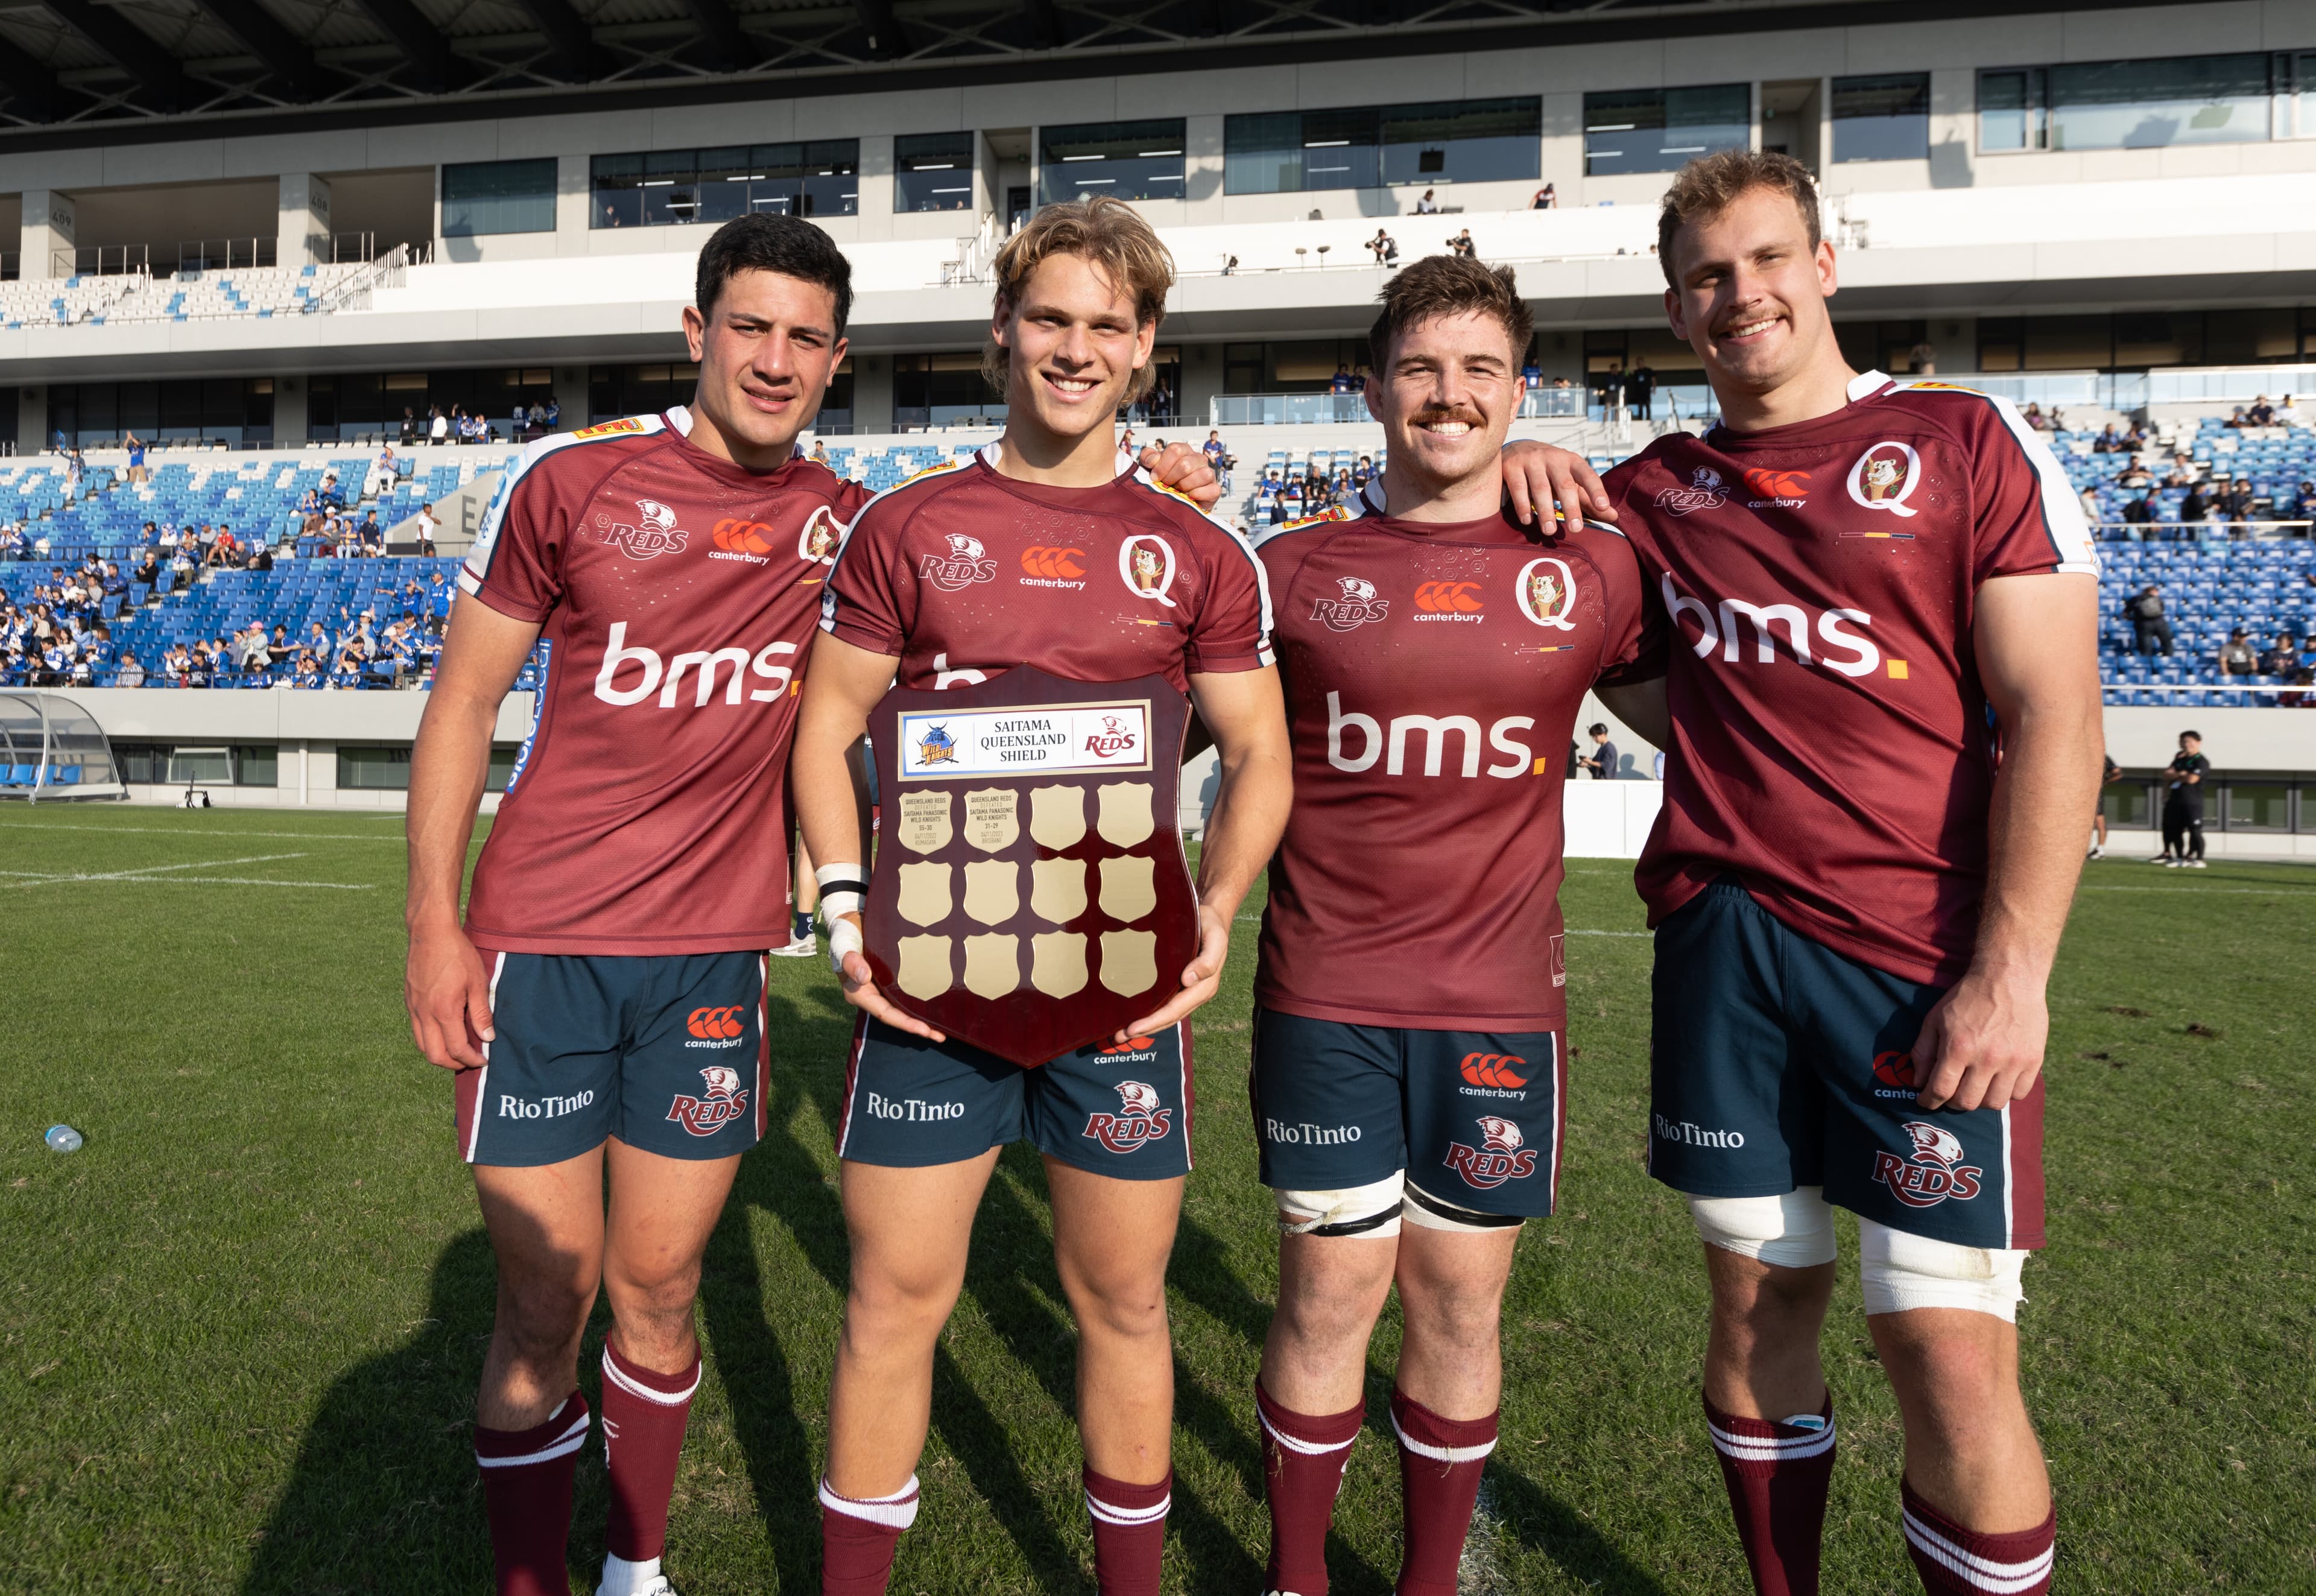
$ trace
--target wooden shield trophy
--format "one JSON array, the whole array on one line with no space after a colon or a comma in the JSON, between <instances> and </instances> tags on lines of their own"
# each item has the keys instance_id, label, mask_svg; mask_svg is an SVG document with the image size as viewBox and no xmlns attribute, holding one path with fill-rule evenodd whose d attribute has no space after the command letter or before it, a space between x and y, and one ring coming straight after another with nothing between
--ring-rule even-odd
<instances>
[{"instance_id":1,"label":"wooden shield trophy","mask_svg":"<svg viewBox=\"0 0 2316 1596\"><path fill-rule=\"evenodd\" d=\"M953 1037L1018 1065L1032 1065L1109 1036L1170 1001L1198 945L1195 895L1179 832L1177 801L1188 702L1162 675L1107 683L1070 681L1023 665L976 684L937 691L894 689L868 720L882 813L865 917L865 952L879 986L896 1007Z\"/></svg>"}]
</instances>

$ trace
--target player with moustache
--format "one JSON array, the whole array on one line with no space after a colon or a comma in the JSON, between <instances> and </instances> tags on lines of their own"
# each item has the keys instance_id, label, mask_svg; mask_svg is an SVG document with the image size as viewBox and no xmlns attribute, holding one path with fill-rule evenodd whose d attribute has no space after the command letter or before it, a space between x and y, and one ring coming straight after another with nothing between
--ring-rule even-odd
<instances>
[{"instance_id":1,"label":"player with moustache","mask_svg":"<svg viewBox=\"0 0 2316 1596\"><path fill-rule=\"evenodd\" d=\"M1651 1172L1686 1196L1703 1240L1713 1307L1703 1386L1706 1420L1757 1592L1814 1593L1836 1433L1819 1342L1834 1278L1834 1206L1857 1215L1866 1324L1904 1422L1901 1524L1921 1584L1929 1592L2029 1596L2050 1588L2055 1519L2046 1469L2019 1387L2017 1317L2026 1251L2044 1244L2041 1149L2047 983L2081 864L2080 816L2094 805L2102 739L2097 663L2097 558L2076 499L2047 447L2004 401L1935 381L1906 383L1847 366L1827 314L1839 278L1811 174L1786 156L1729 151L1692 161L1664 196L1659 248L1670 325L1700 356L1722 411L1712 432L1661 437L1608 477L1649 585L1657 682L1604 691L1613 709L1670 753L1663 808L1636 872L1655 934Z\"/></svg>"},{"instance_id":2,"label":"player with moustache","mask_svg":"<svg viewBox=\"0 0 2316 1596\"><path fill-rule=\"evenodd\" d=\"M611 1506L601 1596L646 1596L670 1589L661 1566L669 1503L700 1363L692 1315L703 1252L744 1153L763 1132L770 1058L762 1016L764 955L789 941L784 783L804 670L839 536L869 495L796 450L844 356L850 265L824 233L798 218L757 214L725 225L703 248L683 333L700 375L690 404L535 441L506 474L459 577L461 593L415 745L409 808L407 1009L419 1048L453 1075L457 1129L497 1260L498 1302L478 1399L475 1443L502 1596L565 1592L574 1469L591 1422L576 1376L580 1341L599 1291L613 1309L601 1373ZM501 702L536 646L543 664L535 718L482 851L462 920L459 891ZM1193 450L1177 445L1163 465L1188 490L1213 494L1211 474Z\"/></svg>"},{"instance_id":3,"label":"player with moustache","mask_svg":"<svg viewBox=\"0 0 2316 1596\"><path fill-rule=\"evenodd\" d=\"M1345 1467L1364 1421L1367 1344L1394 1284L1405 1321L1390 1408L1403 1483L1404 1543L1398 1596L1450 1596L1501 1406L1501 1302L1525 1220L1553 1213L1559 1184L1566 1075L1561 758L1588 690L1634 661L1642 638L1643 588L1631 547L1600 524L1525 526L1503 506L1497 455L1519 404L1532 317L1510 269L1437 255L1409 265L1388 286L1368 340L1375 370L1367 404L1386 434L1388 463L1350 511L1266 532L1256 546L1269 579L1294 758L1295 807L1270 869L1258 968L1251 1090L1264 1182L1273 1189L1280 1228L1279 1294L1256 1385L1273 1540L1263 1588L1275 1596L1324 1596L1324 1545Z\"/></svg>"}]
</instances>

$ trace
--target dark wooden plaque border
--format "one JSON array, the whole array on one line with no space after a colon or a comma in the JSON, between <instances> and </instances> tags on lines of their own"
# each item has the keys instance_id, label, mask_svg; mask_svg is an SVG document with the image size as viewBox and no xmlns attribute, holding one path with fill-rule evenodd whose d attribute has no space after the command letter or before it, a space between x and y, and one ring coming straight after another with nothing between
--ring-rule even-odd
<instances>
[{"instance_id":1,"label":"dark wooden plaque border","mask_svg":"<svg viewBox=\"0 0 2316 1596\"><path fill-rule=\"evenodd\" d=\"M1180 988L1180 972L1196 954L1198 941L1195 894L1180 832L1178 790L1189 702L1161 675L1111 682L1078 682L1021 665L976 683L939 690L893 689L877 705L868 722L878 785L880 825L865 915L865 952L880 990L895 1006L950 1036L1018 1065L1033 1065L1109 1037L1133 1021L1165 1004ZM1146 700L1149 706L1149 769L900 780L900 726L904 714L1100 703L1118 700ZM1059 925L1032 913L1024 867L1020 906L1014 917L993 927L971 919L963 910L963 863L1001 858L1022 866L1054 857L1088 861L1087 907ZM1087 938L1088 982L1066 999L1049 996L1029 985L1031 935L1052 931L1079 932ZM1147 991L1123 997L1100 984L1100 934L1112 929L1154 931L1157 980ZM965 935L1008 932L1020 938L1020 985L995 1000L981 997L962 985ZM1097 860L1118 855L1153 859L1156 906L1129 925L1101 913ZM1087 789L1085 834L1066 849L1046 848L1031 836L1029 789L1068 782ZM1154 833L1140 844L1120 850L1099 835L1099 788L1122 779L1151 785ZM954 985L930 998L913 997L896 985L899 938L936 932L951 936ZM919 926L898 914L899 864L939 860L953 865L951 914L934 927ZM950 841L931 854L919 854L897 841L901 793L935 787L954 794ZM966 840L963 794L995 787L1016 791L1019 834L1006 848L986 853Z\"/></svg>"}]
</instances>

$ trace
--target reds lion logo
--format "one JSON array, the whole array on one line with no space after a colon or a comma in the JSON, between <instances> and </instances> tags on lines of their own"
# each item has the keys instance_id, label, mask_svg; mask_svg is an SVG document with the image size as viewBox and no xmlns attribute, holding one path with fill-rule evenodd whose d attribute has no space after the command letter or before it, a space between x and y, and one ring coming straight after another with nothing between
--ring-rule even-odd
<instances>
[{"instance_id":1,"label":"reds lion logo","mask_svg":"<svg viewBox=\"0 0 2316 1596\"><path fill-rule=\"evenodd\" d=\"M674 528L676 513L671 507L655 501L639 498L637 502L640 526L620 522L601 531L601 539L635 559L648 559L664 552L682 551L688 540L688 534Z\"/></svg>"},{"instance_id":2,"label":"reds lion logo","mask_svg":"<svg viewBox=\"0 0 2316 1596\"><path fill-rule=\"evenodd\" d=\"M703 1067L704 1097L681 1093L674 1095L666 1119L681 1123L690 1134L699 1137L709 1136L748 1113L748 1096L737 1071L726 1065Z\"/></svg>"},{"instance_id":3,"label":"reds lion logo","mask_svg":"<svg viewBox=\"0 0 2316 1596\"><path fill-rule=\"evenodd\" d=\"M995 561L987 557L983 544L973 537L959 533L946 534L947 554L924 554L920 562L920 577L943 591L959 591L975 583L993 581L996 572Z\"/></svg>"},{"instance_id":4,"label":"reds lion logo","mask_svg":"<svg viewBox=\"0 0 2316 1596\"><path fill-rule=\"evenodd\" d=\"M1654 501L1657 506L1676 516L1682 516L1695 511L1719 508L1724 504L1729 495L1727 486L1718 472L1707 467L1698 467L1692 470L1690 486L1662 489Z\"/></svg>"},{"instance_id":5,"label":"reds lion logo","mask_svg":"<svg viewBox=\"0 0 2316 1596\"><path fill-rule=\"evenodd\" d=\"M1342 633L1355 629L1358 626L1387 619L1389 601L1377 599L1376 584L1363 578L1348 576L1337 578L1339 596L1315 599L1311 619L1321 621L1330 629Z\"/></svg>"},{"instance_id":6,"label":"reds lion logo","mask_svg":"<svg viewBox=\"0 0 2316 1596\"><path fill-rule=\"evenodd\" d=\"M1537 1151L1524 1148L1524 1137L1517 1123L1499 1116L1486 1115L1476 1118L1482 1146L1477 1149L1461 1143L1450 1143L1444 1164L1459 1174L1470 1187L1484 1190L1499 1187L1510 1179L1527 1178L1534 1173L1539 1159Z\"/></svg>"},{"instance_id":7,"label":"reds lion logo","mask_svg":"<svg viewBox=\"0 0 2316 1596\"><path fill-rule=\"evenodd\" d=\"M1155 1088L1145 1083L1126 1080L1114 1086L1121 1100L1122 1110L1118 1114L1091 1113L1082 1135L1099 1141L1109 1152L1124 1154L1152 1141L1163 1138L1171 1130L1171 1117Z\"/></svg>"},{"instance_id":8,"label":"reds lion logo","mask_svg":"<svg viewBox=\"0 0 2316 1596\"><path fill-rule=\"evenodd\" d=\"M1918 1121L1906 1121L1901 1127L1912 1143L1912 1157L1905 1159L1889 1151L1875 1152L1872 1177L1886 1185L1902 1203L1915 1208L1931 1208L1950 1199L1967 1201L1979 1194L1985 1176L1982 1167L1964 1164L1965 1151L1957 1137L1944 1128Z\"/></svg>"}]
</instances>

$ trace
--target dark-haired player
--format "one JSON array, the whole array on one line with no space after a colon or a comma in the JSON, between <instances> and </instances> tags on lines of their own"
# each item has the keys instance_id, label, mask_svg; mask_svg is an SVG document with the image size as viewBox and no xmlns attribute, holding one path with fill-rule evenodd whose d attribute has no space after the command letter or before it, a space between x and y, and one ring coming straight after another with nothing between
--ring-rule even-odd
<instances>
[{"instance_id":1,"label":"dark-haired player","mask_svg":"<svg viewBox=\"0 0 2316 1596\"><path fill-rule=\"evenodd\" d=\"M679 1451L700 1368L692 1314L703 1250L744 1153L763 1131L769 1059L762 1010L766 952L790 941L782 788L802 670L842 530L868 495L794 452L844 354L850 266L824 234L804 221L758 213L726 224L704 247L684 330L700 377L690 405L548 438L527 448L496 493L459 579L463 592L416 745L410 798L407 1003L419 1047L456 1075L457 1127L498 1261L498 1305L475 1432L502 1596L564 1592L575 1459L591 1422L575 1378L578 1345L599 1288L615 1317L602 1356L603 1430L612 1496L602 1596L665 1592L659 1562ZM535 645L544 656L535 718L477 868L463 924L459 890L500 703ZM1168 466L1196 489L1208 475L1187 449Z\"/></svg>"},{"instance_id":2,"label":"dark-haired player","mask_svg":"<svg viewBox=\"0 0 2316 1596\"><path fill-rule=\"evenodd\" d=\"M1496 456L1520 400L1519 360L1533 326L1510 270L1434 255L1394 278L1369 339L1377 370L1365 394L1389 444L1387 465L1345 513L1265 533L1257 550L1269 574L1293 746L1296 804L1271 869L1256 986L1252 1096L1264 1183L1273 1188L1280 1222L1280 1291L1257 1387L1273 1538L1264 1590L1284 1596L1323 1596L1323 1547L1345 1463L1364 1421L1367 1342L1394 1282L1405 1319L1390 1412L1402 1469L1405 1531L1399 1596L1451 1596L1483 1468L1498 1434L1501 1301L1524 1220L1553 1213L1559 1177L1565 1075L1562 882L1564 746L1588 688L1636 655L1643 596L1632 550L1613 530L1526 528L1503 511Z\"/></svg>"},{"instance_id":3,"label":"dark-haired player","mask_svg":"<svg viewBox=\"0 0 2316 1596\"><path fill-rule=\"evenodd\" d=\"M1813 1593L1836 1432L1817 1344L1833 1280L1834 1205L1857 1215L1867 1324L1905 1422L1902 1530L1927 1591L2029 1596L2049 1587L2055 1520L2044 1461L2018 1388L2016 1317L2025 1251L2044 1243L2041 1145L2046 983L2080 866L2081 816L2094 806L2100 745L2095 556L2076 498L2049 451L2004 401L1934 382L1908 384L1846 366L1827 315L1837 272L1808 172L1786 156L1735 151L1692 161L1666 193L1659 234L1669 320L1706 366L1724 421L1707 434L1661 437L1608 478L1652 590L1664 688L1612 690L1609 704L1671 753L1664 808L1637 871L1656 932L1651 1172L1687 1196L1706 1246L1714 1305L1705 1376L1706 1415L1758 1591Z\"/></svg>"}]
</instances>

